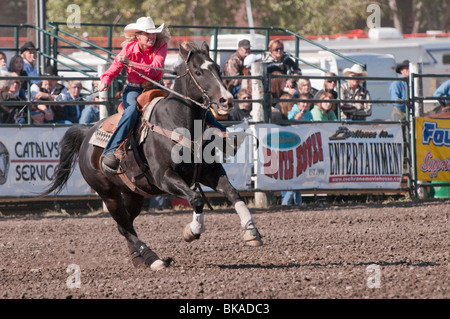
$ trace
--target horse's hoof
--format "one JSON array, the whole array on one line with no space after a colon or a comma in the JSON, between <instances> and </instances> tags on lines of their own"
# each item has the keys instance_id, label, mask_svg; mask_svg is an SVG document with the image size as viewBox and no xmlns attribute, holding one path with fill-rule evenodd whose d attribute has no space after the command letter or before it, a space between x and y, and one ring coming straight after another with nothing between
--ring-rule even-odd
<instances>
[{"instance_id":1,"label":"horse's hoof","mask_svg":"<svg viewBox=\"0 0 450 319\"><path fill-rule=\"evenodd\" d=\"M263 244L261 237L261 236L256 228L251 228L253 229L247 229L244 234L243 238L245 242L246 245L254 247L262 246Z\"/></svg>"},{"instance_id":2,"label":"horse's hoof","mask_svg":"<svg viewBox=\"0 0 450 319\"><path fill-rule=\"evenodd\" d=\"M186 242L191 242L195 240L200 238L200 234L196 234L198 235L193 234L191 229L190 227L190 223L188 223L184 229L183 233L183 237Z\"/></svg>"},{"instance_id":3,"label":"horse's hoof","mask_svg":"<svg viewBox=\"0 0 450 319\"><path fill-rule=\"evenodd\" d=\"M138 253L136 254L138 255L130 257L132 258L132 263L135 268L146 267L145 261Z\"/></svg>"},{"instance_id":4,"label":"horse's hoof","mask_svg":"<svg viewBox=\"0 0 450 319\"><path fill-rule=\"evenodd\" d=\"M159 259L157 260L151 264L150 268L152 269L150 270L156 271L160 270L165 269L169 266L168 265L166 262Z\"/></svg>"}]
</instances>

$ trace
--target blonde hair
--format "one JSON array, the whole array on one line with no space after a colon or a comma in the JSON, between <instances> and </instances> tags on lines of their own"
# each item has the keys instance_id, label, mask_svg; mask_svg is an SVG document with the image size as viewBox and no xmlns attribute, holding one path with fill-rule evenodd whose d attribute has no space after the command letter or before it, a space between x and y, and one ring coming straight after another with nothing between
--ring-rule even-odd
<instances>
[{"instance_id":1,"label":"blonde hair","mask_svg":"<svg viewBox=\"0 0 450 319\"><path fill-rule=\"evenodd\" d=\"M164 25L163 29L160 33L156 33L156 37L155 48L158 48L163 42L167 43L170 41L171 35L169 30L167 26L165 25ZM129 42L137 41L136 34L139 32L136 32L132 37L125 36L126 39L121 44L122 47L126 46Z\"/></svg>"},{"instance_id":2,"label":"blonde hair","mask_svg":"<svg viewBox=\"0 0 450 319\"><path fill-rule=\"evenodd\" d=\"M68 82L68 86L71 87L71 86L80 85L78 86L82 87L82 82L79 80L69 80Z\"/></svg>"},{"instance_id":3,"label":"blonde hair","mask_svg":"<svg viewBox=\"0 0 450 319\"><path fill-rule=\"evenodd\" d=\"M281 45L283 48L284 50L284 45L282 41L279 39L274 39L269 42L268 47L269 51L272 52L275 48L276 46Z\"/></svg>"}]
</instances>

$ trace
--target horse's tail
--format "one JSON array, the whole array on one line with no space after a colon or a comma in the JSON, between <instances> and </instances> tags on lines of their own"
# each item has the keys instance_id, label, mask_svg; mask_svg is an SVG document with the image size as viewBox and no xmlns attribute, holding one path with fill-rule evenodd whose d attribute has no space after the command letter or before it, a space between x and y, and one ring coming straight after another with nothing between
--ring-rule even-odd
<instances>
[{"instance_id":1,"label":"horse's tail","mask_svg":"<svg viewBox=\"0 0 450 319\"><path fill-rule=\"evenodd\" d=\"M57 194L62 191L65 186L75 167L81 145L87 133L89 128L83 126L75 125L68 129L61 140L59 144L60 157L59 164L55 168L54 174L52 178L53 182L40 196L45 196L53 192Z\"/></svg>"}]
</instances>

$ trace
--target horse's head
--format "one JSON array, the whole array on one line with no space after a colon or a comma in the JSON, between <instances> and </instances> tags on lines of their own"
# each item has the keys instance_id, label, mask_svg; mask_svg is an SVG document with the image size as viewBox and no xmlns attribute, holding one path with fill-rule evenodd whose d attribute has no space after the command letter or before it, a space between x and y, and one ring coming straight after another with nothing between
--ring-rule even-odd
<instances>
[{"instance_id":1,"label":"horse's head","mask_svg":"<svg viewBox=\"0 0 450 319\"><path fill-rule=\"evenodd\" d=\"M202 107L206 109L212 107L217 114L222 115L228 114L233 106L233 96L226 88L223 83L220 74L220 67L209 57L209 47L204 41L200 49L189 43L186 42L180 45L180 55L184 61L181 66L179 72L186 74L185 78L186 86L186 91L189 97L202 104Z\"/></svg>"}]
</instances>

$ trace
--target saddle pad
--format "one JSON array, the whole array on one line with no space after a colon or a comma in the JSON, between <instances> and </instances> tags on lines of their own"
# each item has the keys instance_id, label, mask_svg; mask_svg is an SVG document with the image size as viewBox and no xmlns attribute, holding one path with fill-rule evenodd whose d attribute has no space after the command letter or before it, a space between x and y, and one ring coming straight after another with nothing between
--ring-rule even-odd
<instances>
[{"instance_id":1,"label":"saddle pad","mask_svg":"<svg viewBox=\"0 0 450 319\"><path fill-rule=\"evenodd\" d=\"M149 121L153 110L155 106L159 101L165 97L166 96L159 96L161 97L157 97L153 98L146 108L144 109L144 113L142 114L142 118ZM144 124L140 133L140 136L138 142L139 145L144 142L144 141L147 136L149 128L148 126Z\"/></svg>"},{"instance_id":2,"label":"saddle pad","mask_svg":"<svg viewBox=\"0 0 450 319\"><path fill-rule=\"evenodd\" d=\"M106 120L94 133L91 137L89 143L98 147L105 148L115 129L116 128L122 114L116 113ZM145 107L144 112L141 117L144 119L149 120L152 112L157 102L166 96L160 96L152 99L149 104ZM141 144L145 139L148 133L148 126L144 124L140 133L140 137L138 143Z\"/></svg>"},{"instance_id":3,"label":"saddle pad","mask_svg":"<svg viewBox=\"0 0 450 319\"><path fill-rule=\"evenodd\" d=\"M106 132L103 128L103 126L100 126L94 133L91 137L88 143L101 148L105 148L112 135L112 133Z\"/></svg>"}]
</instances>

